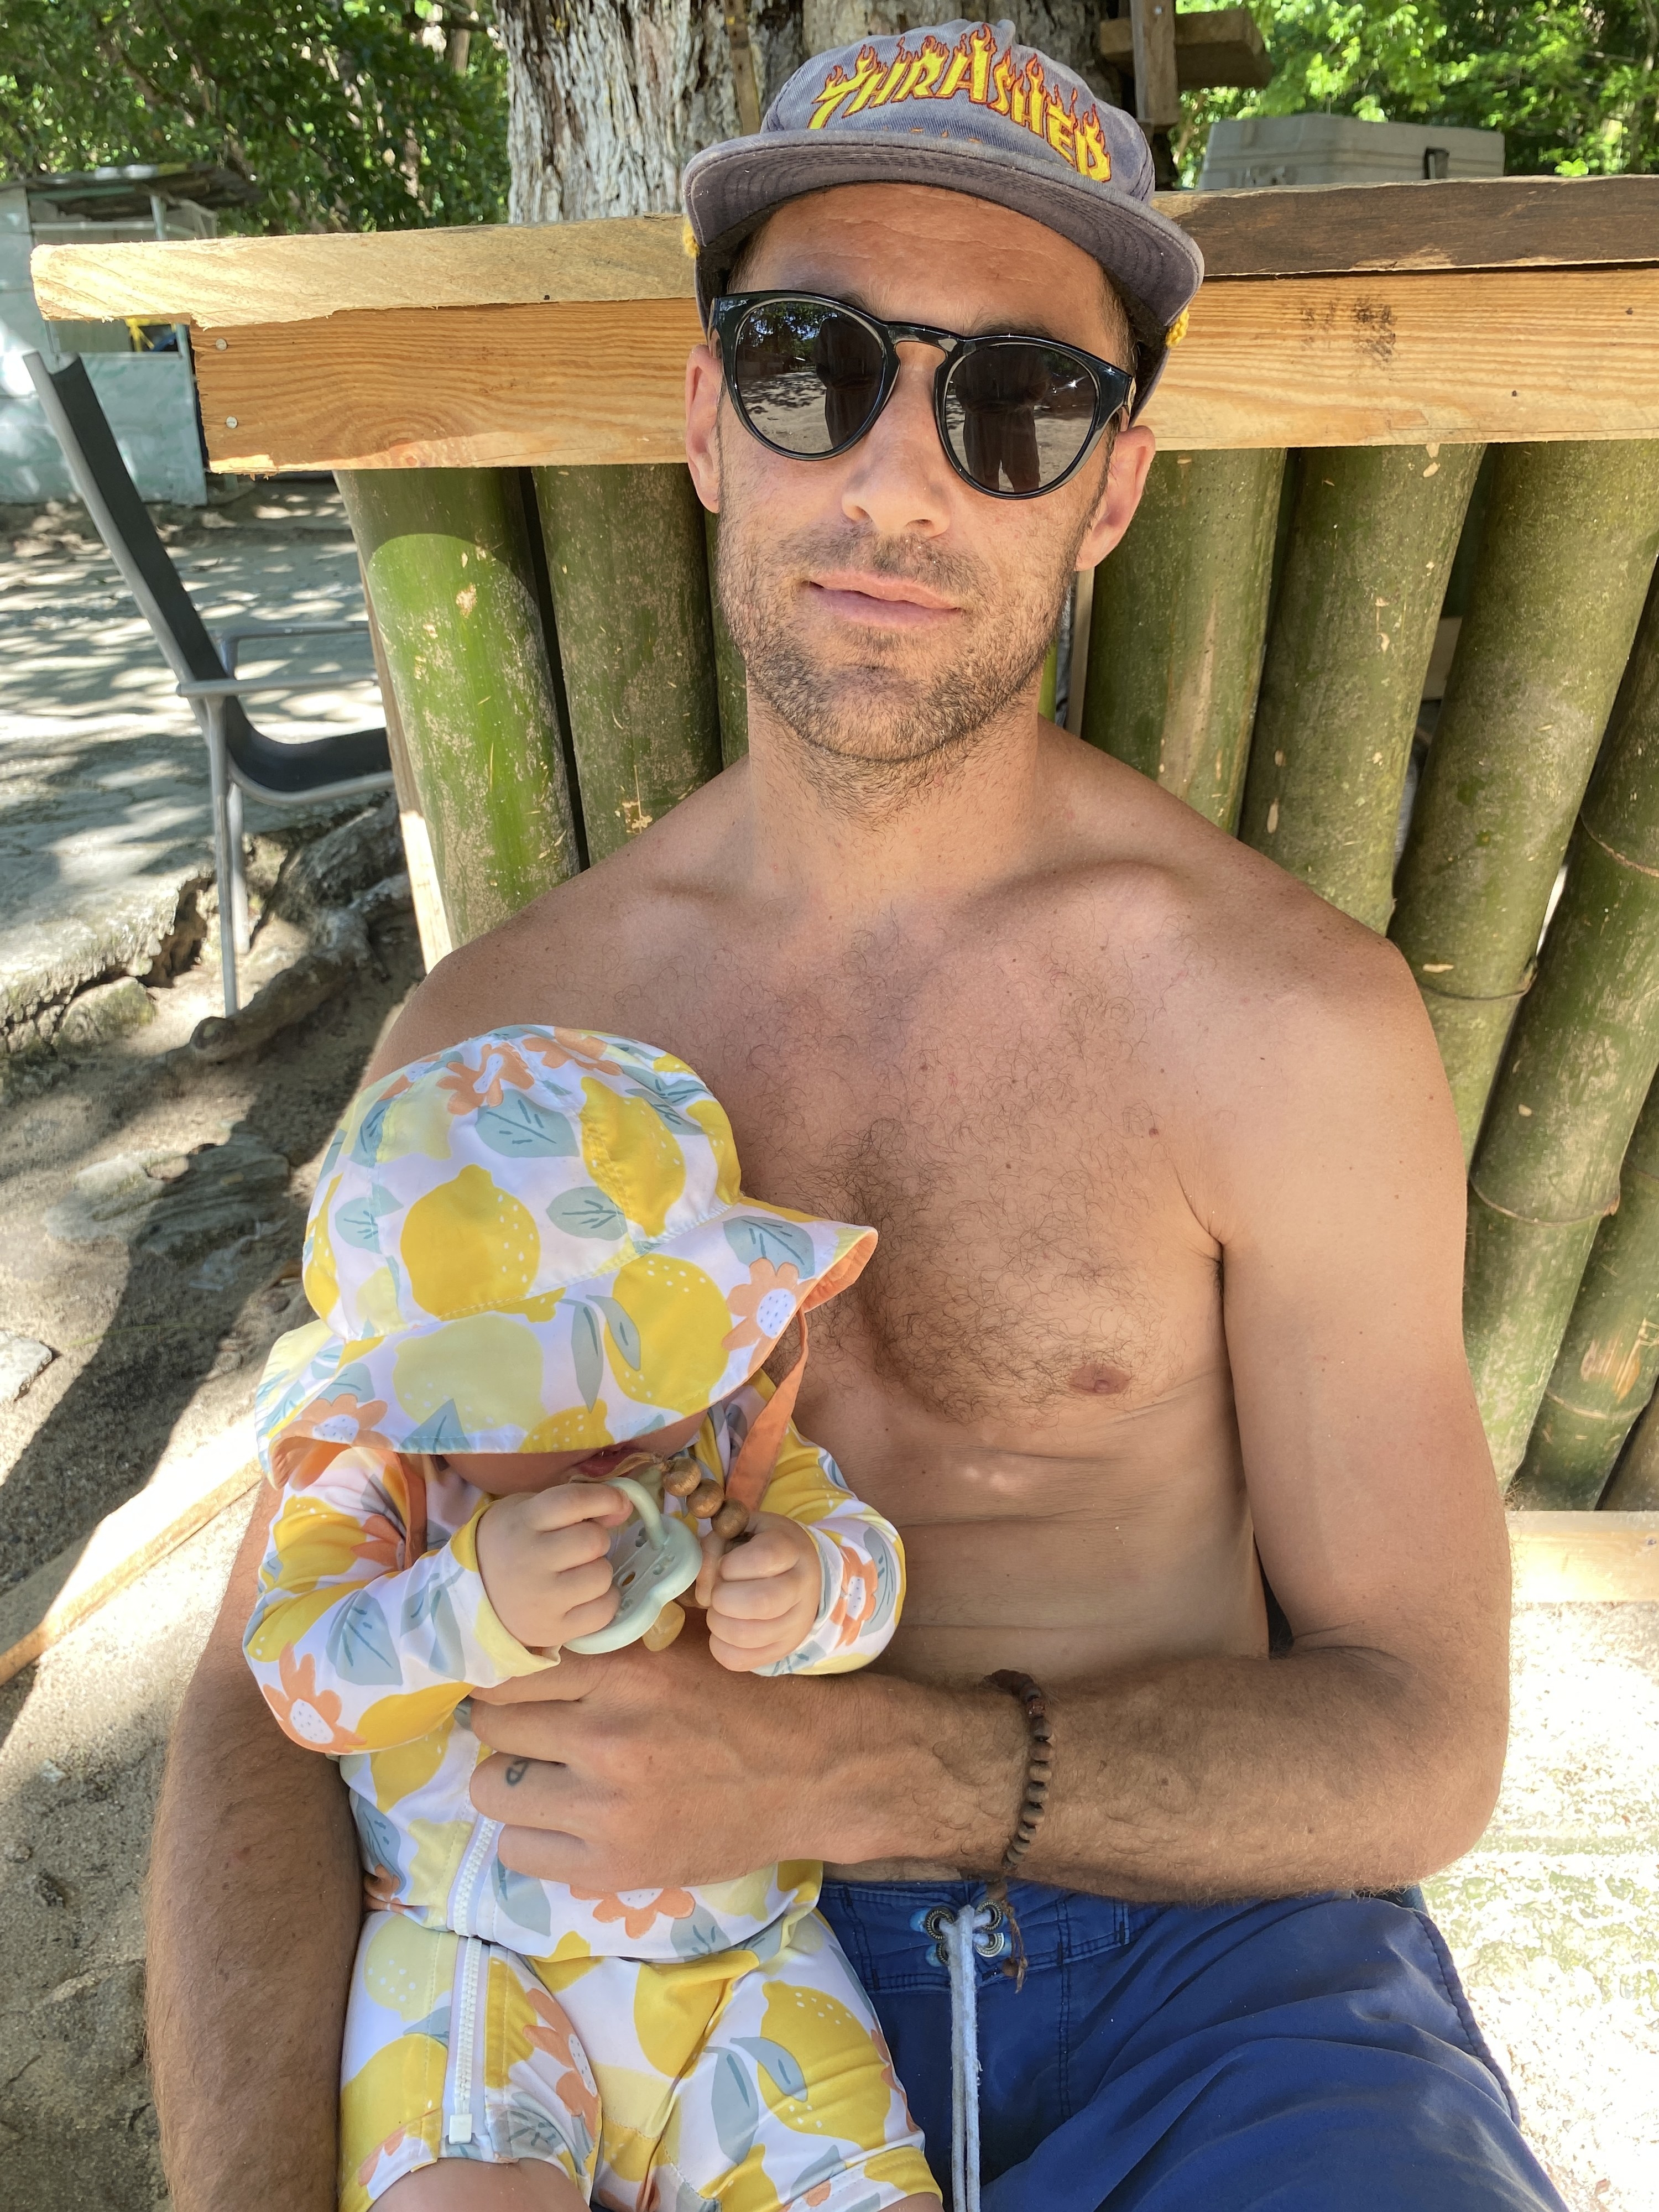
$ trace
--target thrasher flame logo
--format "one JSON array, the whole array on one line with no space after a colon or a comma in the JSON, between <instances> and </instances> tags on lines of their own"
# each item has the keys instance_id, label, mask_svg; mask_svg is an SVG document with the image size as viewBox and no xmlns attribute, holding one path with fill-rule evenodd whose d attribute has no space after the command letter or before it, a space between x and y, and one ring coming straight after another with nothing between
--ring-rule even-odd
<instances>
[{"instance_id":1,"label":"thrasher flame logo","mask_svg":"<svg viewBox=\"0 0 1659 2212\"><path fill-rule=\"evenodd\" d=\"M954 49L928 33L917 49L908 49L901 33L894 57L884 62L869 45L860 49L850 76L839 64L829 73L814 99L810 129L822 129L839 112L843 118L871 108L919 99L947 100L965 93L967 99L1024 127L1087 179L1105 182L1111 177L1111 162L1097 109L1092 103L1080 114L1077 90L1062 101L1058 83L1051 89L1040 58L1033 54L1022 70L1014 65L1012 49L1000 53L996 32L983 23L960 36Z\"/></svg>"}]
</instances>

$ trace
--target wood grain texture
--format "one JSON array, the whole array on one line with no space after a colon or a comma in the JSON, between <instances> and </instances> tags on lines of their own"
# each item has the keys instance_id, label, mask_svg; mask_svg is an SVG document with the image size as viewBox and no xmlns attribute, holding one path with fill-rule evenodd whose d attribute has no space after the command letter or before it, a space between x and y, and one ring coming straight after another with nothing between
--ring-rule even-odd
<instances>
[{"instance_id":1,"label":"wood grain texture","mask_svg":"<svg viewBox=\"0 0 1659 2212\"><path fill-rule=\"evenodd\" d=\"M1299 279L1206 286L1146 416L1164 445L1178 450L1659 436L1659 268L1401 276ZM321 321L228 329L198 343L195 361L213 466L254 473L296 468L571 465L661 462L683 459L683 364L699 332L691 301L666 300L342 313Z\"/></svg>"},{"instance_id":2,"label":"wood grain texture","mask_svg":"<svg viewBox=\"0 0 1659 2212\"><path fill-rule=\"evenodd\" d=\"M1158 194L1155 203L1200 246L1212 278L1659 263L1659 175L1571 179L1540 177L1422 181Z\"/></svg>"},{"instance_id":3,"label":"wood grain texture","mask_svg":"<svg viewBox=\"0 0 1659 2212\"><path fill-rule=\"evenodd\" d=\"M47 319L184 321L208 331L374 310L540 304L546 301L689 300L694 283L678 216L656 216L580 222L149 244L39 246L31 261L38 301ZM1210 278L1659 263L1659 175L1578 179L1527 178L1158 194L1156 204L1201 246Z\"/></svg>"},{"instance_id":4,"label":"wood grain texture","mask_svg":"<svg viewBox=\"0 0 1659 2212\"><path fill-rule=\"evenodd\" d=\"M1595 1512L1563 1510L1515 1513L1508 1516L1516 1602L1659 1601L1659 1511Z\"/></svg>"},{"instance_id":5,"label":"wood grain texture","mask_svg":"<svg viewBox=\"0 0 1659 2212\"><path fill-rule=\"evenodd\" d=\"M1264 87L1272 79L1272 66L1260 31L1247 7L1232 7L1176 13L1174 23L1175 59L1179 88L1182 91L1221 86ZM1097 37L1099 55L1110 66L1133 75L1133 22L1121 16L1100 22Z\"/></svg>"},{"instance_id":6,"label":"wood grain texture","mask_svg":"<svg viewBox=\"0 0 1659 2212\"><path fill-rule=\"evenodd\" d=\"M83 1545L70 1546L0 1598L0 1684L3 1684L84 1619L250 1490L260 1479L251 1419L173 1464L163 1462L143 1489L103 1518Z\"/></svg>"},{"instance_id":7,"label":"wood grain texture","mask_svg":"<svg viewBox=\"0 0 1659 2212\"><path fill-rule=\"evenodd\" d=\"M310 320L347 312L693 297L695 266L684 250L682 221L677 215L556 223L488 226L372 234L232 238L176 244L41 246L30 264L41 313L47 318L185 320L203 330Z\"/></svg>"}]
</instances>

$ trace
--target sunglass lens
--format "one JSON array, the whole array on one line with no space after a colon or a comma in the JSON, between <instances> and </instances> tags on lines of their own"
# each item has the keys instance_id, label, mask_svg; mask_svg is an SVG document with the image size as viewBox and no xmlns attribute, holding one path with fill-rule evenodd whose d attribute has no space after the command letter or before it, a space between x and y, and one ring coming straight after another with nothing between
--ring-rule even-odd
<instances>
[{"instance_id":1,"label":"sunglass lens","mask_svg":"<svg viewBox=\"0 0 1659 2212\"><path fill-rule=\"evenodd\" d=\"M880 404L884 352L877 336L853 317L826 303L787 299L758 303L744 317L736 336L731 379L750 426L759 436L786 453L807 457L823 457L851 441L866 427Z\"/></svg>"},{"instance_id":2,"label":"sunglass lens","mask_svg":"<svg viewBox=\"0 0 1659 2212\"><path fill-rule=\"evenodd\" d=\"M1023 494L1038 491L1053 485L1074 465L1085 447L1094 422L1097 389L1094 374L1085 362L1065 349L1018 339L977 345L951 365L943 398L944 427L953 454L969 480L988 492Z\"/></svg>"}]
</instances>

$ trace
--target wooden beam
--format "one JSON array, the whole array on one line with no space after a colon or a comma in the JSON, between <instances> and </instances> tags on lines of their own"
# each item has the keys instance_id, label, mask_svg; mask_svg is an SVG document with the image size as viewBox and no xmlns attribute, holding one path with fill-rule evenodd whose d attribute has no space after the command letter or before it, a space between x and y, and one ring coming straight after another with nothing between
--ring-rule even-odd
<instances>
[{"instance_id":1,"label":"wooden beam","mask_svg":"<svg viewBox=\"0 0 1659 2212\"><path fill-rule=\"evenodd\" d=\"M41 313L49 319L185 321L201 330L306 321L341 313L694 297L694 264L684 249L684 224L678 216L651 216L562 223L216 240L152 245L46 246L36 248L30 264Z\"/></svg>"},{"instance_id":2,"label":"wooden beam","mask_svg":"<svg viewBox=\"0 0 1659 2212\"><path fill-rule=\"evenodd\" d=\"M1179 90L1184 91L1224 86L1263 88L1271 80L1273 70L1260 31L1248 7L1176 11L1174 22L1175 58ZM1132 21L1121 16L1103 21L1098 27L1098 51L1107 64L1126 75L1134 75Z\"/></svg>"},{"instance_id":3,"label":"wooden beam","mask_svg":"<svg viewBox=\"0 0 1659 2212\"><path fill-rule=\"evenodd\" d=\"M1516 1602L1659 1601L1659 1512L1550 1511L1511 1513L1507 1516L1514 1575L1514 1593Z\"/></svg>"},{"instance_id":4,"label":"wooden beam","mask_svg":"<svg viewBox=\"0 0 1659 2212\"><path fill-rule=\"evenodd\" d=\"M1206 285L1147 416L1164 445L1186 449L1659 436L1659 269L1472 274L1450 285L1438 276L1343 277ZM333 313L325 320L228 330L198 343L194 357L213 466L250 474L289 469L611 464L682 459L684 363L698 334L693 302L677 300Z\"/></svg>"},{"instance_id":5,"label":"wooden beam","mask_svg":"<svg viewBox=\"0 0 1659 2212\"><path fill-rule=\"evenodd\" d=\"M1175 0L1131 0L1132 38L1137 119L1149 138L1155 131L1170 129L1180 121L1180 101L1176 56Z\"/></svg>"},{"instance_id":6,"label":"wooden beam","mask_svg":"<svg viewBox=\"0 0 1659 2212\"><path fill-rule=\"evenodd\" d=\"M1654 264L1659 261L1659 174L1581 179L1536 177L1308 186L1158 195L1157 204L1200 246L1211 278Z\"/></svg>"},{"instance_id":7,"label":"wooden beam","mask_svg":"<svg viewBox=\"0 0 1659 2212\"><path fill-rule=\"evenodd\" d=\"M132 1581L252 1488L260 1479L251 1419L175 1462L162 1462L145 1488L102 1519L84 1544L71 1546L0 1598L0 1683L5 1682Z\"/></svg>"},{"instance_id":8,"label":"wooden beam","mask_svg":"<svg viewBox=\"0 0 1659 2212\"><path fill-rule=\"evenodd\" d=\"M301 235L137 245L46 246L35 249L31 269L40 312L49 319L183 321L205 331L306 321L344 313L692 298L693 270L678 217L659 216L551 225L489 226L358 234ZM1456 180L1160 195L1157 202L1202 248L1209 279L1659 263L1659 176Z\"/></svg>"}]
</instances>

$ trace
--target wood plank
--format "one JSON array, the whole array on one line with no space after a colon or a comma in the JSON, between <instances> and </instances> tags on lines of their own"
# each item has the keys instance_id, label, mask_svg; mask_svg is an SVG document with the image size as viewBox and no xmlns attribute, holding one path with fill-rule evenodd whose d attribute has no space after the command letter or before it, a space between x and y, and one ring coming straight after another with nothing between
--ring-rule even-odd
<instances>
[{"instance_id":1,"label":"wood plank","mask_svg":"<svg viewBox=\"0 0 1659 2212\"><path fill-rule=\"evenodd\" d=\"M1431 276L1304 279L1207 285L1147 415L1164 444L1183 449L1659 435L1659 270L1474 273L1452 285ZM335 313L323 321L233 329L198 343L196 362L210 456L216 468L252 473L299 468L613 464L683 459L683 364L698 334L692 301L672 300Z\"/></svg>"},{"instance_id":2,"label":"wood plank","mask_svg":"<svg viewBox=\"0 0 1659 2212\"><path fill-rule=\"evenodd\" d=\"M183 320L203 330L303 321L346 312L693 297L694 271L678 216L652 216L553 224L483 226L353 234L298 235L139 245L48 246L36 248L30 263L38 301L46 319Z\"/></svg>"},{"instance_id":3,"label":"wood plank","mask_svg":"<svg viewBox=\"0 0 1659 2212\"><path fill-rule=\"evenodd\" d=\"M1174 127L1180 121L1180 103L1176 58L1175 0L1130 0L1137 120L1146 132Z\"/></svg>"},{"instance_id":4,"label":"wood plank","mask_svg":"<svg viewBox=\"0 0 1659 2212\"><path fill-rule=\"evenodd\" d=\"M1574 1601L1659 1601L1659 1512L1540 1511L1511 1513L1508 1517L1516 1602L1534 1603Z\"/></svg>"},{"instance_id":5,"label":"wood plank","mask_svg":"<svg viewBox=\"0 0 1659 2212\"><path fill-rule=\"evenodd\" d=\"M170 1463L164 1460L146 1487L101 1520L84 1545L71 1546L0 1598L0 1684L6 1681L145 1571L252 1488L259 1480L251 1419L247 1419L193 1453Z\"/></svg>"},{"instance_id":6,"label":"wood plank","mask_svg":"<svg viewBox=\"0 0 1659 2212\"><path fill-rule=\"evenodd\" d=\"M1266 189L1158 194L1155 203L1200 246L1211 277L1231 277L1648 264L1659 262L1659 174L1572 179L1539 177L1275 187Z\"/></svg>"},{"instance_id":7,"label":"wood plank","mask_svg":"<svg viewBox=\"0 0 1659 2212\"><path fill-rule=\"evenodd\" d=\"M183 321L208 331L378 309L461 307L567 301L690 299L694 285L678 217L661 216L544 226L487 226L377 234L229 239L161 244L39 246L31 263L38 300L47 319ZM1180 222L1204 251L1211 281L1240 277L1659 262L1659 176L1459 180L1158 195L1158 207Z\"/></svg>"},{"instance_id":8,"label":"wood plank","mask_svg":"<svg viewBox=\"0 0 1659 2212\"><path fill-rule=\"evenodd\" d=\"M1248 8L1233 7L1177 12L1174 22L1175 58L1179 88L1182 91L1222 86L1266 87L1273 73L1261 32ZM1133 75L1133 21L1122 16L1103 21L1098 27L1098 52L1108 65L1130 76Z\"/></svg>"}]
</instances>

